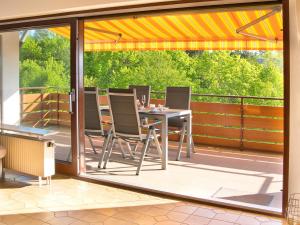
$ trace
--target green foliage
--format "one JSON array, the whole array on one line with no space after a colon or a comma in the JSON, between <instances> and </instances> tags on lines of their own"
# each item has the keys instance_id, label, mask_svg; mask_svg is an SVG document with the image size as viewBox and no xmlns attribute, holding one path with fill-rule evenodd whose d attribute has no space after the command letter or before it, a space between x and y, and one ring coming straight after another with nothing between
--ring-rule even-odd
<instances>
[{"instance_id":1,"label":"green foliage","mask_svg":"<svg viewBox=\"0 0 300 225\"><path fill-rule=\"evenodd\" d=\"M127 52L89 52L85 54L85 81L88 81L88 84L92 86L97 86L102 88L115 87L127 87L131 84L140 84L151 85L154 90L162 90L167 86L194 85L187 76L185 69L180 66L180 62L175 59L170 52L162 51L151 51L145 52L129 51Z\"/></svg>"},{"instance_id":2,"label":"green foliage","mask_svg":"<svg viewBox=\"0 0 300 225\"><path fill-rule=\"evenodd\" d=\"M270 51L125 51L121 52L85 52L84 63L85 86L96 86L100 88L117 87L126 87L131 84L151 85L153 90L158 91L164 91L166 86L191 86L194 93L205 94L234 95L271 97L282 97L283 93L282 52ZM29 86L53 86L67 88L69 87L70 71L70 48L68 40L45 30L40 30L34 32L28 37L21 50L21 83L22 87ZM223 102L235 102L235 99L214 99ZM212 98L199 97L198 100L212 101ZM246 100L250 103L261 104L258 100Z\"/></svg>"},{"instance_id":3,"label":"green foliage","mask_svg":"<svg viewBox=\"0 0 300 225\"><path fill-rule=\"evenodd\" d=\"M69 40L54 34L46 30L33 31L27 38L25 42L20 50L20 79L21 87L31 87L52 86L56 87L69 88L70 78L70 47Z\"/></svg>"}]
</instances>

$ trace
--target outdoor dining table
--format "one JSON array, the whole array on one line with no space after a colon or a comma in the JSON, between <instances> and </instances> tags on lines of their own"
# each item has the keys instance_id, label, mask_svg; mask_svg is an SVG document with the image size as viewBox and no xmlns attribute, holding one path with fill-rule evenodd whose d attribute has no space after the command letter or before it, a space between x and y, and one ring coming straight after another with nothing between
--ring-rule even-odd
<instances>
[{"instance_id":1,"label":"outdoor dining table","mask_svg":"<svg viewBox=\"0 0 300 225\"><path fill-rule=\"evenodd\" d=\"M189 159L191 155L192 139L192 111L190 110L174 109L167 109L160 111L161 110L156 111L152 111L149 109L141 109L143 110L139 110L139 112L140 116L157 119L161 121L161 133L162 161L162 169L167 169L168 161L168 119L176 117L185 117L187 122L187 156ZM104 114L108 112L109 110L108 106L100 106L100 110L105 113Z\"/></svg>"}]
</instances>

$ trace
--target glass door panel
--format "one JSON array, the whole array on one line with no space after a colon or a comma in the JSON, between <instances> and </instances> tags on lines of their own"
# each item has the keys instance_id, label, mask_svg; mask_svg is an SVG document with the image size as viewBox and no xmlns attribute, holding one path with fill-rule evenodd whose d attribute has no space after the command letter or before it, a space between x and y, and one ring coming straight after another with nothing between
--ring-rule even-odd
<instances>
[{"instance_id":1,"label":"glass door panel","mask_svg":"<svg viewBox=\"0 0 300 225\"><path fill-rule=\"evenodd\" d=\"M58 27L46 29L27 30L19 32L20 42L20 67L19 71L20 95L20 124L23 126L45 130L48 133L45 135L55 141L55 159L59 161L68 162L72 162L71 127L71 118L70 101L75 99L70 98L69 93L71 93L70 70L70 39L66 34L69 30L69 26L65 27ZM65 35L62 35L62 31Z\"/></svg>"}]
</instances>

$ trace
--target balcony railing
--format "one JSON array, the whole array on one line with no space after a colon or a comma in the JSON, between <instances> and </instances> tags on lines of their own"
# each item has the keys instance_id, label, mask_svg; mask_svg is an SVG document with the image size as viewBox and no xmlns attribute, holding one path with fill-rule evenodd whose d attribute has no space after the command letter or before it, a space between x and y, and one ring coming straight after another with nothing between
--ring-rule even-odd
<instances>
[{"instance_id":1,"label":"balcony railing","mask_svg":"<svg viewBox=\"0 0 300 225\"><path fill-rule=\"evenodd\" d=\"M202 94L192 94L194 100L191 105L193 113L193 136L195 144L201 144L237 148L242 149L248 149L277 152L283 152L283 106L269 106L247 103L247 101L254 101L283 102L282 98L257 97L245 96L233 96ZM57 125L70 126L70 121L68 100L68 96L64 90L44 87L38 87L36 88L21 88L20 90L22 123L32 126L39 127ZM100 104L107 105L107 99L105 95L100 95ZM156 104L163 104L165 100L155 98L150 101ZM156 96L163 98L164 92L153 92L151 97ZM225 102L234 102L232 103L222 103L213 101L216 99L221 99ZM177 140L178 136L171 136L170 139ZM205 101L200 99L205 97Z\"/></svg>"}]
</instances>

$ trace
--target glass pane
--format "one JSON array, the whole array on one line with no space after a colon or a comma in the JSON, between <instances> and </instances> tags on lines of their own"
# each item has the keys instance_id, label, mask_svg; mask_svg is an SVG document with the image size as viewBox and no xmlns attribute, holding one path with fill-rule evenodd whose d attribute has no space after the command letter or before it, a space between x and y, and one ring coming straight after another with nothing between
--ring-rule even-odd
<instances>
[{"instance_id":1,"label":"glass pane","mask_svg":"<svg viewBox=\"0 0 300 225\"><path fill-rule=\"evenodd\" d=\"M25 135L34 135L46 137L54 140L56 146L55 151L55 156L56 160L71 162L71 118L69 112L69 99L68 94L70 90L70 48L69 27L55 28L61 32L55 32L54 28L30 30L26 30L15 32L4 33L2 36L2 57L5 64L2 71L4 87L3 90L3 111L2 120L3 124L12 128L9 132L21 132ZM64 32L64 36L59 33Z\"/></svg>"}]
</instances>

